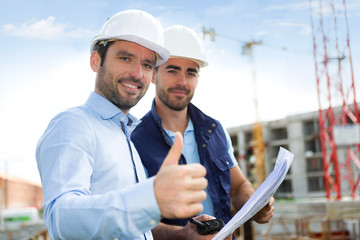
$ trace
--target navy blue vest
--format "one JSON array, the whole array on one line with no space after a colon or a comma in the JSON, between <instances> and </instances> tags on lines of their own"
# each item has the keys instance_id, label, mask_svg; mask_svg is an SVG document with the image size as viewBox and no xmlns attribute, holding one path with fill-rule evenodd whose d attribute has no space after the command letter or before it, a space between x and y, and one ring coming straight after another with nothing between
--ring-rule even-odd
<instances>
[{"instance_id":1,"label":"navy blue vest","mask_svg":"<svg viewBox=\"0 0 360 240\"><path fill-rule=\"evenodd\" d=\"M195 131L195 135L201 164L207 169L208 191L213 204L214 216L222 219L226 223L231 219L230 200L230 168L232 165L232 161L228 153L226 137L224 132L220 124L217 120L210 118L193 105L189 104L188 109L188 113L193 123ZM154 105L154 101L152 108L141 120L142 121L131 134L131 139L135 145L142 161L148 173L148 177L155 175L158 171L172 144L171 139L161 126L161 119L156 113ZM186 225L189 219L163 219L162 222L174 225ZM179 164L186 164L186 160L182 154Z\"/></svg>"}]
</instances>

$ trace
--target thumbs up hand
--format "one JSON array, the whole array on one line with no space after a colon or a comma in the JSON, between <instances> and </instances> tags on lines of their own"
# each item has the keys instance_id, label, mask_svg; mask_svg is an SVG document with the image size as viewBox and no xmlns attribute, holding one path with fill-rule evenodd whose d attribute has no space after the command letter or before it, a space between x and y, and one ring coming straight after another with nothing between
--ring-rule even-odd
<instances>
[{"instance_id":1,"label":"thumbs up hand","mask_svg":"<svg viewBox=\"0 0 360 240\"><path fill-rule=\"evenodd\" d=\"M168 218L187 218L199 214L203 209L202 203L206 198L206 193L204 189L206 188L208 183L204 176L206 175L206 169L200 164L195 164L177 165L180 158L183 144L183 140L180 133L176 131L175 141L154 180L154 186L155 196L161 212L161 216Z\"/></svg>"},{"instance_id":2,"label":"thumbs up hand","mask_svg":"<svg viewBox=\"0 0 360 240\"><path fill-rule=\"evenodd\" d=\"M162 167L165 166L174 165L178 165L179 160L181 156L183 145L183 138L180 132L176 132L175 134L175 138L173 146L172 146L163 162Z\"/></svg>"}]
</instances>

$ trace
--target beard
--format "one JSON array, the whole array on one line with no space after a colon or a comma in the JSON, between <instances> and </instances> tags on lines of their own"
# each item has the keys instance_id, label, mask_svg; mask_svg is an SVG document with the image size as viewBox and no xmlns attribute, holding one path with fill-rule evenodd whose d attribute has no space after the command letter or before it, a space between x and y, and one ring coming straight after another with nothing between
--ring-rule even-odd
<instances>
[{"instance_id":1,"label":"beard","mask_svg":"<svg viewBox=\"0 0 360 240\"><path fill-rule=\"evenodd\" d=\"M114 78L112 73L106 71L105 67L100 67L98 74L97 83L97 87L105 98L107 99L120 109L123 110L129 110L136 105L145 94L149 86L145 86L145 84L139 79L132 77L126 77L120 78L114 81ZM137 97L136 94L127 93L121 93L118 88L120 83L125 82L132 82L138 85L141 90Z\"/></svg>"},{"instance_id":2,"label":"beard","mask_svg":"<svg viewBox=\"0 0 360 240\"><path fill-rule=\"evenodd\" d=\"M186 97L184 98L175 96L175 99L171 99L171 98L168 93L157 84L156 89L156 93L160 101L166 106L170 109L176 111L181 111L185 109L189 104L191 101L193 97L194 93L192 93ZM188 95L191 91L183 87L175 87L173 88L169 88L168 91L177 90L185 91Z\"/></svg>"}]
</instances>

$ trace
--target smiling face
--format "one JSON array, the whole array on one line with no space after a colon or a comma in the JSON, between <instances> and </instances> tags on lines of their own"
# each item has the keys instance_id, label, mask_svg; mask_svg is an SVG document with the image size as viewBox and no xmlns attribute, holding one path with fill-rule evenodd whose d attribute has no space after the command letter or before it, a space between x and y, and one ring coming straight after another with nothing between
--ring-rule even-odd
<instances>
[{"instance_id":1,"label":"smiling face","mask_svg":"<svg viewBox=\"0 0 360 240\"><path fill-rule=\"evenodd\" d=\"M170 58L167 62L160 66L156 72L155 77L153 81L156 85L156 103L162 104L171 109L171 110L180 111L185 109L191 101L195 91L198 82L199 72L199 66L193 61L189 59L181 58Z\"/></svg>"},{"instance_id":2,"label":"smiling face","mask_svg":"<svg viewBox=\"0 0 360 240\"><path fill-rule=\"evenodd\" d=\"M135 43L124 41L117 41L109 47L107 51L106 57L103 61L103 65L100 66L101 59L98 52L94 51L91 56L91 67L97 74L95 87L95 91L110 101L119 108L126 114L127 114L132 107L136 105L146 92L150 83L154 69L156 57L155 53L152 51Z\"/></svg>"}]
</instances>

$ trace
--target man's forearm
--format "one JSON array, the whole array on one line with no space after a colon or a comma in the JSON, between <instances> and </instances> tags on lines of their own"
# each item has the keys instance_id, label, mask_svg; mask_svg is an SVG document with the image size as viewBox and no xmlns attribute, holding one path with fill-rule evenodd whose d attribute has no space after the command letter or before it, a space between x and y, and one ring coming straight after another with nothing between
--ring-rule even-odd
<instances>
[{"instance_id":1,"label":"man's forearm","mask_svg":"<svg viewBox=\"0 0 360 240\"><path fill-rule=\"evenodd\" d=\"M177 226L169 225L161 223L156 227L152 229L152 233L155 240L169 239L174 240L208 240L212 239L215 235L217 233L205 235L200 235L197 231L196 225L192 223L188 222L185 226ZM193 218L199 221L206 221L214 218L214 217L204 214L203 215Z\"/></svg>"},{"instance_id":2,"label":"man's forearm","mask_svg":"<svg viewBox=\"0 0 360 240\"><path fill-rule=\"evenodd\" d=\"M233 205L236 211L239 211L242 207L253 194L255 191L253 187L250 182L246 180L246 181L243 182L234 194L232 194L231 199Z\"/></svg>"},{"instance_id":3,"label":"man's forearm","mask_svg":"<svg viewBox=\"0 0 360 240\"><path fill-rule=\"evenodd\" d=\"M166 239L170 239L177 240L186 239L185 236L185 234L184 227L180 226L169 225L162 223L158 223L160 224L153 229L152 228L152 232L154 239L159 240Z\"/></svg>"}]
</instances>

